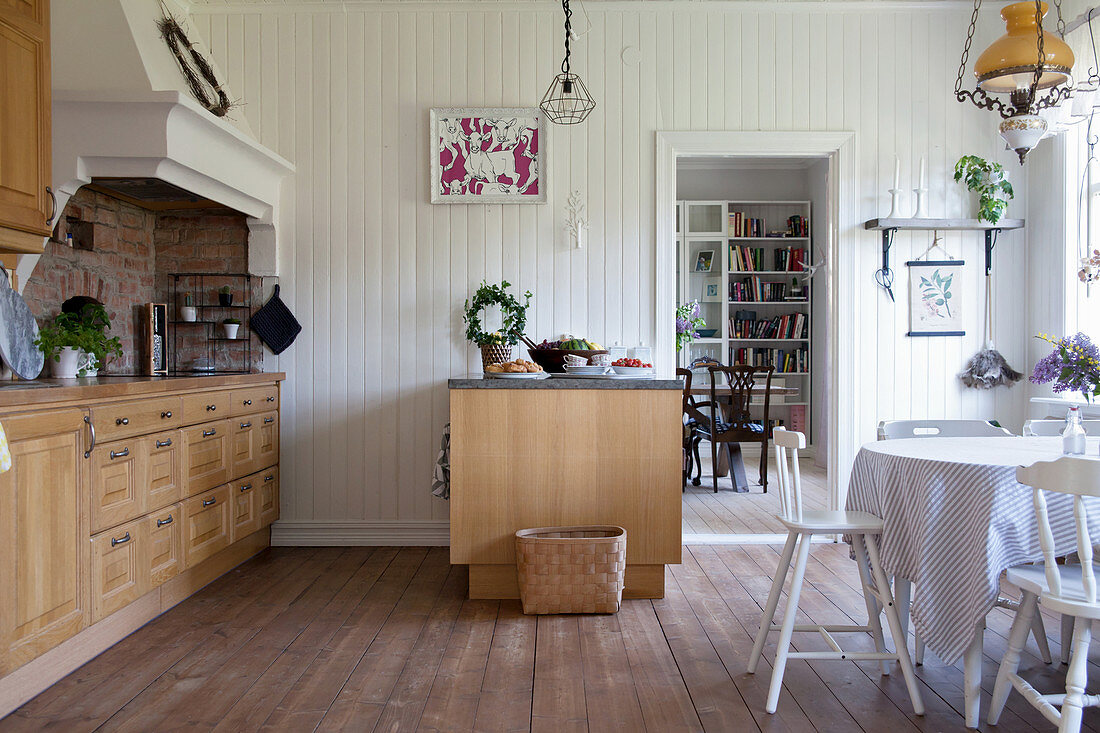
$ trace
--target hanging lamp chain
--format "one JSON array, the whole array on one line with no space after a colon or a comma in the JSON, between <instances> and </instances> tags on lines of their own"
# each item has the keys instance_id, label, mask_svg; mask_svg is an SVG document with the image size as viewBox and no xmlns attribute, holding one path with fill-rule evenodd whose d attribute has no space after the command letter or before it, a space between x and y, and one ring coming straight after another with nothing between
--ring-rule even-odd
<instances>
[{"instance_id":1,"label":"hanging lamp chain","mask_svg":"<svg viewBox=\"0 0 1100 733\"><path fill-rule=\"evenodd\" d=\"M569 74L570 41L571 29L571 18L572 12L569 6L569 0L563 0L562 3L565 19L564 25L565 33L565 37L564 42L565 52L561 67L563 74Z\"/></svg>"}]
</instances>

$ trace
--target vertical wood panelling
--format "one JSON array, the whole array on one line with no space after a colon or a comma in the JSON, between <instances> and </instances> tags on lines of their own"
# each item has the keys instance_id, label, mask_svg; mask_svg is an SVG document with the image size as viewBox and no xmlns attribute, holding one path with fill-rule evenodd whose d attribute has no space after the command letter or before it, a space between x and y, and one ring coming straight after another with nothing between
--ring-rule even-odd
<instances>
[{"instance_id":1,"label":"vertical wood panelling","mask_svg":"<svg viewBox=\"0 0 1100 733\"><path fill-rule=\"evenodd\" d=\"M572 61L599 104L585 125L550 129L545 177L550 195L547 206L432 206L428 204L427 125L431 106L535 106L561 61L561 10L546 5L502 2L475 9L400 5L196 6L192 25L205 38L259 139L298 165L291 205L283 214L289 236L280 255L282 294L304 325L303 333L278 364L290 374L284 389L284 519L327 521L415 521L447 518L447 505L428 494L439 431L447 419L446 377L480 367L478 351L464 342L460 305L482 279L505 279L536 292L527 333L539 339L570 330L607 343L654 343L655 130L853 130L857 176L834 183L842 197L837 302L844 328L834 335L839 353L854 355L854 366L840 376L839 419L860 441L872 439L877 419L904 415L997 417L1011 424L1023 416L1023 389L981 395L961 389L954 375L981 341L981 242L961 235L947 238L949 251L967 260L967 338L908 339L906 260L925 251L930 235L898 235L894 258L896 304L872 283L880 256L878 235L862 231L861 220L886 213L895 152L902 157L905 215L911 211L920 155L928 159L932 215L970 215L971 199L949 180L954 161L965 152L999 159L1019 183L1012 215L1024 215L1027 197L1019 168L998 149L992 116L957 104L950 95L957 39L969 12L958 6L803 9L692 2L677 9L588 5L591 28L572 44ZM1011 235L997 252L998 345L1021 370L1026 364L1025 304L1016 294L1027 278L1023 235ZM563 230L565 199L576 188L584 195L590 223L587 248L575 251ZM624 47L642 51L637 65L623 63Z\"/></svg>"}]
</instances>

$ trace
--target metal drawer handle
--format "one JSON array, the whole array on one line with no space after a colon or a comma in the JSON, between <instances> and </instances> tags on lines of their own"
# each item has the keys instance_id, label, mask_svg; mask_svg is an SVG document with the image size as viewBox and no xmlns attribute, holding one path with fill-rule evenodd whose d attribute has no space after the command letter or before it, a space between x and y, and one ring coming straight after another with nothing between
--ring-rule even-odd
<instances>
[{"instance_id":1,"label":"metal drawer handle","mask_svg":"<svg viewBox=\"0 0 1100 733\"><path fill-rule=\"evenodd\" d=\"M252 424L249 420L249 422L244 422L240 423L240 428L243 429L249 428L253 425Z\"/></svg>"},{"instance_id":2,"label":"metal drawer handle","mask_svg":"<svg viewBox=\"0 0 1100 733\"><path fill-rule=\"evenodd\" d=\"M209 411L216 411L216 405L211 404L206 406L206 410Z\"/></svg>"},{"instance_id":3,"label":"metal drawer handle","mask_svg":"<svg viewBox=\"0 0 1100 733\"><path fill-rule=\"evenodd\" d=\"M247 491L252 489L252 484L246 484L241 486L240 487L240 491L243 492Z\"/></svg>"},{"instance_id":4,"label":"metal drawer handle","mask_svg":"<svg viewBox=\"0 0 1100 733\"><path fill-rule=\"evenodd\" d=\"M117 419L116 420L116 425L119 426L123 425L127 425L130 423L129 422L128 418L119 418Z\"/></svg>"},{"instance_id":5,"label":"metal drawer handle","mask_svg":"<svg viewBox=\"0 0 1100 733\"><path fill-rule=\"evenodd\" d=\"M172 439L166 439L162 441L158 439L155 444L157 449L167 447L172 445Z\"/></svg>"},{"instance_id":6,"label":"metal drawer handle","mask_svg":"<svg viewBox=\"0 0 1100 733\"><path fill-rule=\"evenodd\" d=\"M55 192L48 185L45 189L46 193L49 195L51 202L50 214L45 223L48 225L52 225L57 214L57 198Z\"/></svg>"},{"instance_id":7,"label":"metal drawer handle","mask_svg":"<svg viewBox=\"0 0 1100 733\"><path fill-rule=\"evenodd\" d=\"M203 500L201 503L203 508L216 504L217 498L212 498L207 500Z\"/></svg>"},{"instance_id":8,"label":"metal drawer handle","mask_svg":"<svg viewBox=\"0 0 1100 733\"><path fill-rule=\"evenodd\" d=\"M207 430L203 430L202 435L204 437L208 437L212 436L216 434L216 429L211 428L213 429Z\"/></svg>"},{"instance_id":9,"label":"metal drawer handle","mask_svg":"<svg viewBox=\"0 0 1100 733\"><path fill-rule=\"evenodd\" d=\"M268 396L266 399L267 402L275 402L275 397L273 396Z\"/></svg>"},{"instance_id":10,"label":"metal drawer handle","mask_svg":"<svg viewBox=\"0 0 1100 733\"><path fill-rule=\"evenodd\" d=\"M263 422L265 423L263 424L269 424L274 422L276 418L264 418Z\"/></svg>"},{"instance_id":11,"label":"metal drawer handle","mask_svg":"<svg viewBox=\"0 0 1100 733\"><path fill-rule=\"evenodd\" d=\"M168 419L172 418L173 414L171 411L165 411L161 414L162 419Z\"/></svg>"},{"instance_id":12,"label":"metal drawer handle","mask_svg":"<svg viewBox=\"0 0 1100 733\"><path fill-rule=\"evenodd\" d=\"M120 451L110 451L110 459L112 459L129 456L129 448L125 448Z\"/></svg>"},{"instance_id":13,"label":"metal drawer handle","mask_svg":"<svg viewBox=\"0 0 1100 733\"><path fill-rule=\"evenodd\" d=\"M90 436L90 444L88 448L83 454L86 459L90 457L91 453L95 446L96 441L96 437L94 425L90 417L85 415L83 419L89 428Z\"/></svg>"},{"instance_id":14,"label":"metal drawer handle","mask_svg":"<svg viewBox=\"0 0 1100 733\"><path fill-rule=\"evenodd\" d=\"M269 475L264 478L264 482L269 482L274 480L274 476L273 475Z\"/></svg>"},{"instance_id":15,"label":"metal drawer handle","mask_svg":"<svg viewBox=\"0 0 1100 733\"><path fill-rule=\"evenodd\" d=\"M112 537L111 542L111 546L114 547L128 542L131 540L131 536L129 532L125 532L127 533L121 538L116 538Z\"/></svg>"},{"instance_id":16,"label":"metal drawer handle","mask_svg":"<svg viewBox=\"0 0 1100 733\"><path fill-rule=\"evenodd\" d=\"M245 401L244 399L243 405L247 406L251 406L252 404L252 400L250 399L246 399Z\"/></svg>"},{"instance_id":17,"label":"metal drawer handle","mask_svg":"<svg viewBox=\"0 0 1100 733\"><path fill-rule=\"evenodd\" d=\"M171 514L165 519L160 519L156 520L156 525L158 528L164 526L172 524L174 520Z\"/></svg>"}]
</instances>

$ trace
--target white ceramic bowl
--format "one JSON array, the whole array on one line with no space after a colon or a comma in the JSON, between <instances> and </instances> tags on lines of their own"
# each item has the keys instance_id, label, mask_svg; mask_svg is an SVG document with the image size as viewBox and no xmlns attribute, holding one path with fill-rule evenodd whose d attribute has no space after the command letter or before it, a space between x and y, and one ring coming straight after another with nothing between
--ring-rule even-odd
<instances>
[{"instance_id":1,"label":"white ceramic bowl","mask_svg":"<svg viewBox=\"0 0 1100 733\"><path fill-rule=\"evenodd\" d=\"M653 374L654 370L652 367L636 367L612 366L616 374L627 376L647 376Z\"/></svg>"},{"instance_id":2,"label":"white ceramic bowl","mask_svg":"<svg viewBox=\"0 0 1100 733\"><path fill-rule=\"evenodd\" d=\"M578 366L564 365L565 373L585 375L600 375L605 373L608 371L608 367L604 366L596 366L590 365Z\"/></svg>"}]
</instances>

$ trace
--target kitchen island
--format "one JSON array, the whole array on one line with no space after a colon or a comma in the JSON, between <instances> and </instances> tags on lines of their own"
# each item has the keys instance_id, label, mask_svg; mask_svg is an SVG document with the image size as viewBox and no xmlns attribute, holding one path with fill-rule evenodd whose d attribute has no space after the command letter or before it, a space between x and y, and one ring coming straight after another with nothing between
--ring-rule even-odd
<instances>
[{"instance_id":1,"label":"kitchen island","mask_svg":"<svg viewBox=\"0 0 1100 733\"><path fill-rule=\"evenodd\" d=\"M514 532L523 528L591 524L621 525L628 531L624 598L659 598L664 596L664 565L681 562L681 505L682 459L681 382L677 379L598 379L554 378L538 380L486 379L474 376L449 380L451 424L451 477L450 548L452 564L469 564L469 597L496 599L519 597L515 565Z\"/></svg>"}]
</instances>

